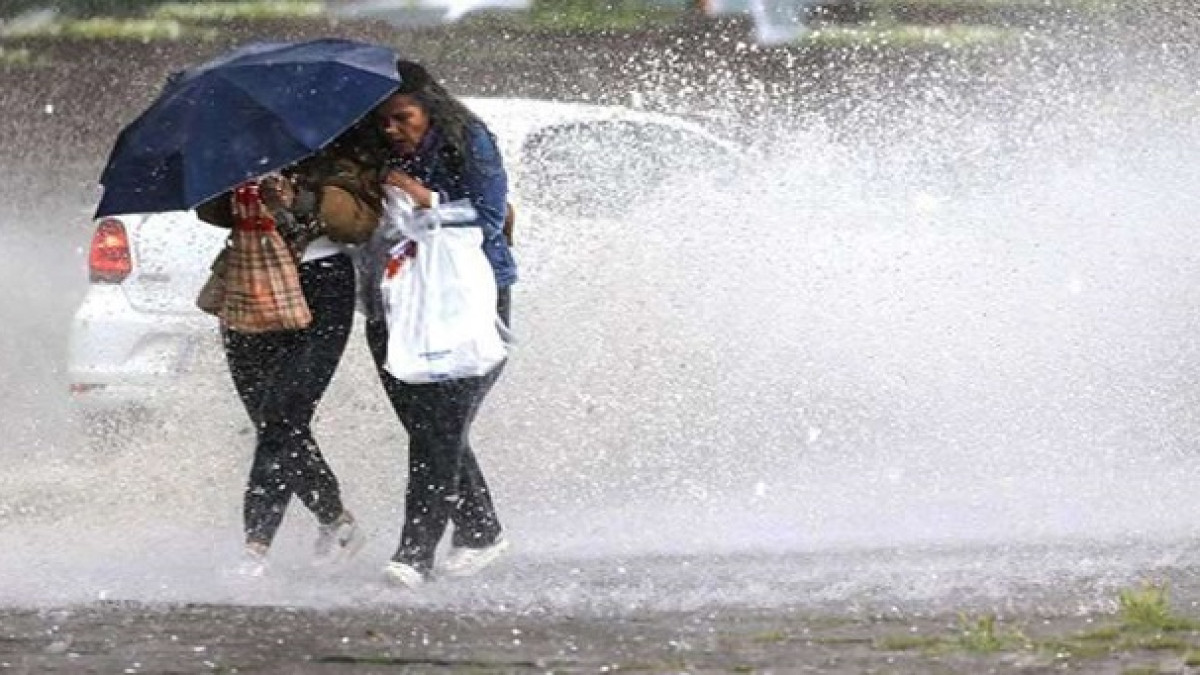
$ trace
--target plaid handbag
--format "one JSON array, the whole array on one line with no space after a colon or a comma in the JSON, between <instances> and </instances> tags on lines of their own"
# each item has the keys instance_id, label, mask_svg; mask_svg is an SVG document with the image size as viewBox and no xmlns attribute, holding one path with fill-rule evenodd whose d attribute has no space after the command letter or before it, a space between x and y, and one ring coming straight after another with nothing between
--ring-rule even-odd
<instances>
[{"instance_id":1,"label":"plaid handbag","mask_svg":"<svg viewBox=\"0 0 1200 675\"><path fill-rule=\"evenodd\" d=\"M226 294L225 277L228 263L229 249L228 241L216 257L210 267L210 275L198 294L196 300L196 307L207 313L219 317L224 307Z\"/></svg>"},{"instance_id":2,"label":"plaid handbag","mask_svg":"<svg viewBox=\"0 0 1200 675\"><path fill-rule=\"evenodd\" d=\"M257 185L249 184L236 188L233 193L234 226L224 263L224 297L219 317L228 328L243 333L261 333L304 329L312 323L312 316L302 291L296 259L287 244L275 228L275 222L260 200Z\"/></svg>"}]
</instances>

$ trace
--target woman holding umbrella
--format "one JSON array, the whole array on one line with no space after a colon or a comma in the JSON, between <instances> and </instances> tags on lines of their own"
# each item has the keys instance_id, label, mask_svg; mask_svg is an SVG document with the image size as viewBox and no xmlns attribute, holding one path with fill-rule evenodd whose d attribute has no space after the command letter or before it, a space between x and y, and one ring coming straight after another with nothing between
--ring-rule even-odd
<instances>
[{"instance_id":1,"label":"woman holding umbrella","mask_svg":"<svg viewBox=\"0 0 1200 675\"><path fill-rule=\"evenodd\" d=\"M409 437L409 478L406 491L405 515L400 544L384 572L392 582L415 588L432 574L436 548L451 521L454 526L451 551L440 571L449 576L470 576L494 562L508 547L485 480L469 441L470 428L483 402L504 367L502 363L484 376L417 384L401 382L385 370L388 330L380 295L381 261L371 261L364 273L367 338L384 388ZM427 208L439 203L468 198L476 210L484 238L483 249L492 267L498 291L498 315L507 324L510 318L510 287L517 279L517 267L503 233L507 209L507 177L497 145L485 124L440 85L418 64L402 60L396 64L402 85L376 109L375 117L392 150L384 181L405 191L418 207Z\"/></svg>"},{"instance_id":2,"label":"woman holding umbrella","mask_svg":"<svg viewBox=\"0 0 1200 675\"><path fill-rule=\"evenodd\" d=\"M244 332L223 324L222 333L228 365L238 394L257 431L255 452L244 500L245 557L241 573L257 577L265 571L267 553L293 494L316 516L320 527L315 549L318 563L334 562L356 554L365 542L362 529L342 503L338 481L321 453L309 427L317 405L330 382L346 346L352 325L356 294L355 269L346 245L365 241L378 224L381 198L376 171L360 126L334 141L325 151L284 172L257 181L262 205L272 213L276 229L299 260L298 270L303 299L312 318L304 329ZM201 205L197 210L202 219L219 226L241 228L233 204L253 182Z\"/></svg>"},{"instance_id":3,"label":"woman holding umbrella","mask_svg":"<svg viewBox=\"0 0 1200 675\"><path fill-rule=\"evenodd\" d=\"M355 271L342 243L328 227L337 221L330 210L337 206L368 234L379 222L378 178L360 176L355 166L344 131L369 114L399 85L395 52L388 47L344 39L328 38L301 42L259 42L246 44L172 76L149 107L121 130L100 178L105 190L95 216L196 209L204 220L226 227L236 225L230 195L237 194L242 225L233 239L266 242L256 253L269 253L273 264L228 265L224 294L213 293L212 311L242 330L223 330L229 364L236 387L258 432L254 463L244 498L248 572L259 575L264 569L265 555L293 493L315 513L321 526L317 552L325 558L353 553L362 544L362 532L343 506L336 479L320 453L308 427L316 404L324 391L345 347L355 306ZM294 218L304 200L292 194L290 181L245 182L250 178L300 162L302 183L321 196L317 219ZM254 323L243 299L283 278L284 293L265 294L288 320L285 330L268 319ZM244 273L267 281L236 288L235 276ZM259 188L278 225L256 213L264 208L254 191ZM299 269L287 250L288 244L299 258ZM279 243L276 228L288 241Z\"/></svg>"}]
</instances>

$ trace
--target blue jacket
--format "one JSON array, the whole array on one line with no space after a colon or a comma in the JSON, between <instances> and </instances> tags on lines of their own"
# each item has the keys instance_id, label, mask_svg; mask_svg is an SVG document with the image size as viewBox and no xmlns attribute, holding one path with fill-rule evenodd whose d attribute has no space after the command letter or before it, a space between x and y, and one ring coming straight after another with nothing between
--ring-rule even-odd
<instances>
[{"instance_id":1,"label":"blue jacket","mask_svg":"<svg viewBox=\"0 0 1200 675\"><path fill-rule=\"evenodd\" d=\"M431 189L438 192L443 203L466 198L470 200L479 216L475 224L481 227L484 236L483 249L492 267L499 289L509 286L518 280L517 265L502 232L507 206L508 183L500 152L490 131L481 122L468 127L467 135L469 157L460 157L453 147L445 143L437 129L430 129L413 157L395 158L392 165L405 171Z\"/></svg>"}]
</instances>

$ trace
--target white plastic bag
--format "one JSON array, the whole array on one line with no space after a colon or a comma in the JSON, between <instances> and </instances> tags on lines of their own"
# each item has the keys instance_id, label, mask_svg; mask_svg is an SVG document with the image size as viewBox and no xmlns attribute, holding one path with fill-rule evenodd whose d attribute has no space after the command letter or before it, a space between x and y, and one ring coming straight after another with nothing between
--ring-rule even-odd
<instances>
[{"instance_id":1,"label":"white plastic bag","mask_svg":"<svg viewBox=\"0 0 1200 675\"><path fill-rule=\"evenodd\" d=\"M403 193L388 185L382 228L390 228L403 237L387 248L381 283L383 303L388 326L388 341L385 367L396 379L413 384L485 375L503 361L507 352L498 324L496 284L491 266L482 250L483 233L478 226L446 227L442 225L475 220L475 211L466 200L417 211Z\"/></svg>"}]
</instances>

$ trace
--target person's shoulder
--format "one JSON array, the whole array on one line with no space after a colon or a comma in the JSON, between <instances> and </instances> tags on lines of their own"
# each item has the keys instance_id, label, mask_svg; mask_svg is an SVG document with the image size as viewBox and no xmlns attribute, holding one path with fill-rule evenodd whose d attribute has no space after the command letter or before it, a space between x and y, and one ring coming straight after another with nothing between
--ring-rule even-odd
<instances>
[{"instance_id":1,"label":"person's shoulder","mask_svg":"<svg viewBox=\"0 0 1200 675\"><path fill-rule=\"evenodd\" d=\"M474 121L467 126L467 139L471 152L477 158L499 158L499 148L495 136L483 121Z\"/></svg>"}]
</instances>

